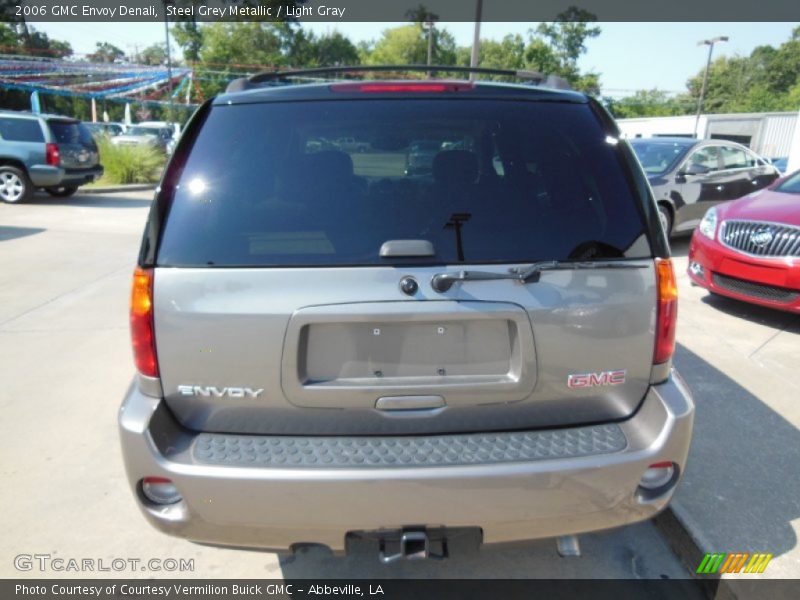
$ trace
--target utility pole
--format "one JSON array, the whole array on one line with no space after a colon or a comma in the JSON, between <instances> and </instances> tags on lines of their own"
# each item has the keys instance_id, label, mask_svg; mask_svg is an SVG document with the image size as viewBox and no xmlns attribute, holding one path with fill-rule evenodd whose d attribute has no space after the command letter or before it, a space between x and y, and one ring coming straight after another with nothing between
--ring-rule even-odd
<instances>
[{"instance_id":1,"label":"utility pole","mask_svg":"<svg viewBox=\"0 0 800 600\"><path fill-rule=\"evenodd\" d=\"M698 42L698 46L707 45L709 46L707 61L704 73L703 81L700 94L698 101L694 131L694 137L697 138L698 134L699 120L706 91L709 72L714 44L720 42L727 42L730 38L727 36L719 36L714 38L705 40Z\"/></svg>"},{"instance_id":2,"label":"utility pole","mask_svg":"<svg viewBox=\"0 0 800 600\"><path fill-rule=\"evenodd\" d=\"M482 0L476 0L476 8L474 32L473 41L470 64L471 67L476 68L479 62L480 38L480 30L482 14ZM470 73L470 81L475 81L475 73Z\"/></svg>"},{"instance_id":3,"label":"utility pole","mask_svg":"<svg viewBox=\"0 0 800 600\"><path fill-rule=\"evenodd\" d=\"M429 19L426 24L428 30L427 61L426 65L430 66L432 65L433 47L433 43L434 21Z\"/></svg>"},{"instance_id":4,"label":"utility pole","mask_svg":"<svg viewBox=\"0 0 800 600\"><path fill-rule=\"evenodd\" d=\"M168 88L170 115L170 121L175 120L174 104L172 94L173 94L172 75L172 68L170 44L168 23L168 19L166 10L167 0L163 1L164 6L165 40L167 60Z\"/></svg>"}]
</instances>

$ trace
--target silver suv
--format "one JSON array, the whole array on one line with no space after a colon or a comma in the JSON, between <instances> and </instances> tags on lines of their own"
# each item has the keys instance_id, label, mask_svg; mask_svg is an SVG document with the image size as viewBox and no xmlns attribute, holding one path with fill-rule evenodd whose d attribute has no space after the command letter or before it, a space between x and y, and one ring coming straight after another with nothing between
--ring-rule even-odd
<instances>
[{"instance_id":1,"label":"silver suv","mask_svg":"<svg viewBox=\"0 0 800 600\"><path fill-rule=\"evenodd\" d=\"M574 535L649 519L668 504L685 469L694 411L690 393L671 365L677 308L676 287L668 248L648 182L631 150L602 106L581 94L538 86L444 80L354 80L278 86L290 76L274 73L232 83L229 92L203 105L192 118L157 190L134 277L130 316L137 375L118 418L126 467L136 501L151 524L166 533L205 543L287 550L314 543L342 552L353 537L372 540L383 561L448 554L448 540L465 535L485 544L558 536L562 552L575 551ZM428 173L406 174L409 147L422 138L439 145ZM362 139L366 149L337 147L337 140Z\"/></svg>"}]
</instances>

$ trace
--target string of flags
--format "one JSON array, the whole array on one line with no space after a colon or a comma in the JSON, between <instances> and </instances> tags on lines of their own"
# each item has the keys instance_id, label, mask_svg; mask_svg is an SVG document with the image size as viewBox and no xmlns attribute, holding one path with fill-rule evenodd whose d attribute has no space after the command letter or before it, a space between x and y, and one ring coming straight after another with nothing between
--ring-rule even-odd
<instances>
[{"instance_id":1,"label":"string of flags","mask_svg":"<svg viewBox=\"0 0 800 600\"><path fill-rule=\"evenodd\" d=\"M171 80L166 67L129 64L58 60L7 55L0 55L0 88L98 100L141 103L147 105L167 105L171 100L175 107L195 108L202 99L199 88L193 78L193 70L183 67L174 67L171 72Z\"/></svg>"}]
</instances>

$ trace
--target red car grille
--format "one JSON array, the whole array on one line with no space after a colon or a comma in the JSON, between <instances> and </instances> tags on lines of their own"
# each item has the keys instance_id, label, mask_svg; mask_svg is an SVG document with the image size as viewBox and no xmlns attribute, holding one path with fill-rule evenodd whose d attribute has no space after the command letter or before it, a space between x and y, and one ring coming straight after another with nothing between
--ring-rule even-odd
<instances>
[{"instance_id":1,"label":"red car grille","mask_svg":"<svg viewBox=\"0 0 800 600\"><path fill-rule=\"evenodd\" d=\"M768 257L779 257L800 256L800 228L776 223L749 221L728 220L723 222L720 233L720 240L723 245L743 253L755 256Z\"/></svg>"},{"instance_id":2,"label":"red car grille","mask_svg":"<svg viewBox=\"0 0 800 600\"><path fill-rule=\"evenodd\" d=\"M782 303L791 303L797 300L800 296L800 292L784 288L747 281L727 276L717 273L712 273L712 277L713 283L719 287L745 296Z\"/></svg>"}]
</instances>

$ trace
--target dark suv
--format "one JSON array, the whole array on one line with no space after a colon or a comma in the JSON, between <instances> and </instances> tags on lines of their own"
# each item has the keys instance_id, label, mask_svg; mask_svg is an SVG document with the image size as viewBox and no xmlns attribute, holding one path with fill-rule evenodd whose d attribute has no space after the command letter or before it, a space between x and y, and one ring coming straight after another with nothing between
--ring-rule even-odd
<instances>
[{"instance_id":1,"label":"dark suv","mask_svg":"<svg viewBox=\"0 0 800 600\"><path fill-rule=\"evenodd\" d=\"M79 186L97 180L103 173L96 144L89 130L79 121L68 117L11 111L0 111L0 200L7 203L20 203L29 200L35 188L43 188L53 196L66 197L75 193Z\"/></svg>"},{"instance_id":2,"label":"dark suv","mask_svg":"<svg viewBox=\"0 0 800 600\"><path fill-rule=\"evenodd\" d=\"M129 481L143 514L158 530L206 543L290 550L302 544L321 544L341 552L351 538L373 539L383 561L446 554L448 538L464 535L487 543L559 536L562 553L576 550L575 534L627 524L654 516L670 501L686 464L694 411L690 393L671 367L677 306L675 282L667 245L645 175L608 114L592 98L540 86L443 80L345 81L281 86L293 75L279 72L232 83L231 92L204 104L192 118L166 170L147 224L132 292L131 323L137 376L119 413L122 444ZM439 145L427 173L406 174L406 157L420 139ZM363 139L364 150L325 147L320 140Z\"/></svg>"}]
</instances>

